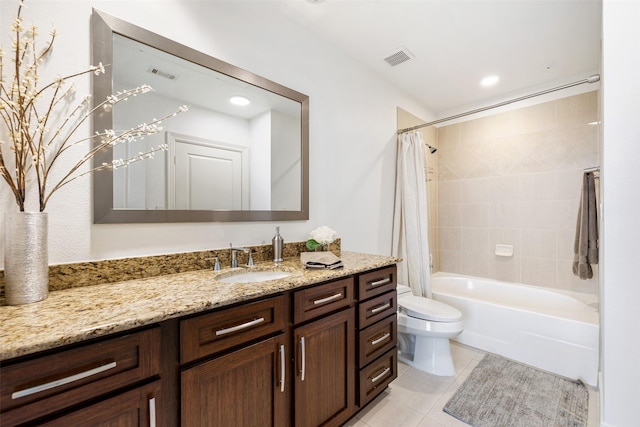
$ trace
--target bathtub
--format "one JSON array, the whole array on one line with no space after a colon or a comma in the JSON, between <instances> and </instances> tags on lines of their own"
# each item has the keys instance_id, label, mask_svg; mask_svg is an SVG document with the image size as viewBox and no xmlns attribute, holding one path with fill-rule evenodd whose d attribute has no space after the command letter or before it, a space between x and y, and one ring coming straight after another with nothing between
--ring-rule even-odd
<instances>
[{"instance_id":1,"label":"bathtub","mask_svg":"<svg viewBox=\"0 0 640 427\"><path fill-rule=\"evenodd\" d=\"M579 379L592 386L597 386L599 362L599 316L596 297L521 284L506 283L489 279L439 272L431 276L433 298L455 307L463 313L464 331L454 340L473 347L509 358L540 369L573 379Z\"/></svg>"}]
</instances>

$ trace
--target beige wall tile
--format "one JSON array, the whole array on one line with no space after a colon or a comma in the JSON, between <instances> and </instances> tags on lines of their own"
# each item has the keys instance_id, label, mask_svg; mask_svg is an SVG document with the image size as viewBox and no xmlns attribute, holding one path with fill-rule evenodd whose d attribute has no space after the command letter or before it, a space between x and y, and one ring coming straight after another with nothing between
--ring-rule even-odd
<instances>
[{"instance_id":1,"label":"beige wall tile","mask_svg":"<svg viewBox=\"0 0 640 427\"><path fill-rule=\"evenodd\" d=\"M463 252L463 267L462 274L480 277L484 277L489 278L493 277L493 255L486 253L477 253Z\"/></svg>"},{"instance_id":2,"label":"beige wall tile","mask_svg":"<svg viewBox=\"0 0 640 427\"><path fill-rule=\"evenodd\" d=\"M523 202L497 202L489 204L488 222L488 226L495 228L518 228L522 227L523 221Z\"/></svg>"},{"instance_id":3,"label":"beige wall tile","mask_svg":"<svg viewBox=\"0 0 640 427\"><path fill-rule=\"evenodd\" d=\"M462 274L463 268L462 256L462 252L457 250L456 251L446 250L439 250L440 267L440 271Z\"/></svg>"},{"instance_id":4,"label":"beige wall tile","mask_svg":"<svg viewBox=\"0 0 640 427\"><path fill-rule=\"evenodd\" d=\"M521 242L522 246L521 255L523 256L557 258L557 243L556 232L555 230L535 229L523 229L521 233L522 238Z\"/></svg>"},{"instance_id":5,"label":"beige wall tile","mask_svg":"<svg viewBox=\"0 0 640 427\"><path fill-rule=\"evenodd\" d=\"M485 228L489 226L489 203L478 203L476 204L460 204L460 223L461 227L483 227Z\"/></svg>"},{"instance_id":6,"label":"beige wall tile","mask_svg":"<svg viewBox=\"0 0 640 427\"><path fill-rule=\"evenodd\" d=\"M523 283L552 288L556 287L556 260L553 258L523 257L521 259L521 275Z\"/></svg>"},{"instance_id":7,"label":"beige wall tile","mask_svg":"<svg viewBox=\"0 0 640 427\"><path fill-rule=\"evenodd\" d=\"M575 227L583 169L598 165L598 127L586 123L597 121L598 114L596 91L575 96L438 128L438 222L440 269L454 273L469 274L537 285L589 292L597 290L597 280L581 281L570 273ZM493 252L496 243L513 244L515 255L508 258L496 257Z\"/></svg>"},{"instance_id":8,"label":"beige wall tile","mask_svg":"<svg viewBox=\"0 0 640 427\"><path fill-rule=\"evenodd\" d=\"M458 227L439 227L439 248L443 250L461 250L461 229Z\"/></svg>"},{"instance_id":9,"label":"beige wall tile","mask_svg":"<svg viewBox=\"0 0 640 427\"><path fill-rule=\"evenodd\" d=\"M586 93L566 98L555 101L557 108L557 119L560 127L567 127L575 125L584 125L598 120L598 113L597 104L598 100L596 91Z\"/></svg>"},{"instance_id":10,"label":"beige wall tile","mask_svg":"<svg viewBox=\"0 0 640 427\"><path fill-rule=\"evenodd\" d=\"M471 179L460 181L461 199L461 203L484 203L488 202L488 178L480 178L476 179Z\"/></svg>"}]
</instances>

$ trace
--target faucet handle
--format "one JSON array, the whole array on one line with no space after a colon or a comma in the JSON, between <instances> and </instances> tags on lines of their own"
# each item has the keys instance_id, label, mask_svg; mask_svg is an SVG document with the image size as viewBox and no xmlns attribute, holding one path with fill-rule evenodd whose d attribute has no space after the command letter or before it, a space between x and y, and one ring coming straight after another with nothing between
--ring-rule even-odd
<instances>
[{"instance_id":1,"label":"faucet handle","mask_svg":"<svg viewBox=\"0 0 640 427\"><path fill-rule=\"evenodd\" d=\"M213 269L214 271L218 271L221 269L219 261L219 259L216 255L215 257L207 258L204 259L207 260L215 260L214 266Z\"/></svg>"}]
</instances>

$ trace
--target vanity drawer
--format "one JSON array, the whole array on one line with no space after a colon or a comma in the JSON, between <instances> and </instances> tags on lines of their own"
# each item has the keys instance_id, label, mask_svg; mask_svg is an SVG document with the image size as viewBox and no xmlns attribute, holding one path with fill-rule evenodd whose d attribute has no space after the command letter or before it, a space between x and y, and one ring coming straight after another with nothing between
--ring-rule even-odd
<instances>
[{"instance_id":1,"label":"vanity drawer","mask_svg":"<svg viewBox=\"0 0 640 427\"><path fill-rule=\"evenodd\" d=\"M349 277L298 291L294 292L294 322L297 324L317 317L344 307L350 306L354 301L354 279Z\"/></svg>"},{"instance_id":2,"label":"vanity drawer","mask_svg":"<svg viewBox=\"0 0 640 427\"><path fill-rule=\"evenodd\" d=\"M359 366L364 367L379 356L397 345L397 316L394 314L387 318L359 332Z\"/></svg>"},{"instance_id":3,"label":"vanity drawer","mask_svg":"<svg viewBox=\"0 0 640 427\"><path fill-rule=\"evenodd\" d=\"M359 304L359 328L363 329L388 316L397 312L397 295L395 290L366 301Z\"/></svg>"},{"instance_id":4,"label":"vanity drawer","mask_svg":"<svg viewBox=\"0 0 640 427\"><path fill-rule=\"evenodd\" d=\"M397 350L395 347L366 367L360 370L360 379L359 404L361 408L374 398L388 386L397 376Z\"/></svg>"},{"instance_id":5,"label":"vanity drawer","mask_svg":"<svg viewBox=\"0 0 640 427\"><path fill-rule=\"evenodd\" d=\"M181 351L181 363L185 363L226 350L233 347L284 329L287 324L287 301L284 295L264 300L249 303L180 321Z\"/></svg>"},{"instance_id":6,"label":"vanity drawer","mask_svg":"<svg viewBox=\"0 0 640 427\"><path fill-rule=\"evenodd\" d=\"M392 266L369 272L358 276L358 297L360 301L364 301L370 298L395 289L397 284L397 266Z\"/></svg>"},{"instance_id":7,"label":"vanity drawer","mask_svg":"<svg viewBox=\"0 0 640 427\"><path fill-rule=\"evenodd\" d=\"M1 387L0 406L2 413L18 407L11 417L7 414L1 415L3 425L16 416L34 419L85 401L159 374L160 368L160 348L161 336L160 327L151 329L101 341L15 363L3 363L0 369Z\"/></svg>"}]
</instances>

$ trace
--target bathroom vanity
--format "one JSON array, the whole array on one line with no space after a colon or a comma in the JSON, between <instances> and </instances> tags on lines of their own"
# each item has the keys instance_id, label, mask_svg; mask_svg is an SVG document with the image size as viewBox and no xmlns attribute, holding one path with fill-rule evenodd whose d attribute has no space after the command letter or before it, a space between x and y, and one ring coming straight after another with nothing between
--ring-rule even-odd
<instances>
[{"instance_id":1,"label":"bathroom vanity","mask_svg":"<svg viewBox=\"0 0 640 427\"><path fill-rule=\"evenodd\" d=\"M230 272L205 270L53 292L46 301L24 306L0 307L2 325L0 425L79 425L203 426L207 425L286 426L340 426L368 403L397 377L396 342L396 258L342 252L345 269L312 271L302 269L298 258L286 260L281 267L291 273L287 278L251 283L225 283L217 280Z\"/></svg>"}]
</instances>

